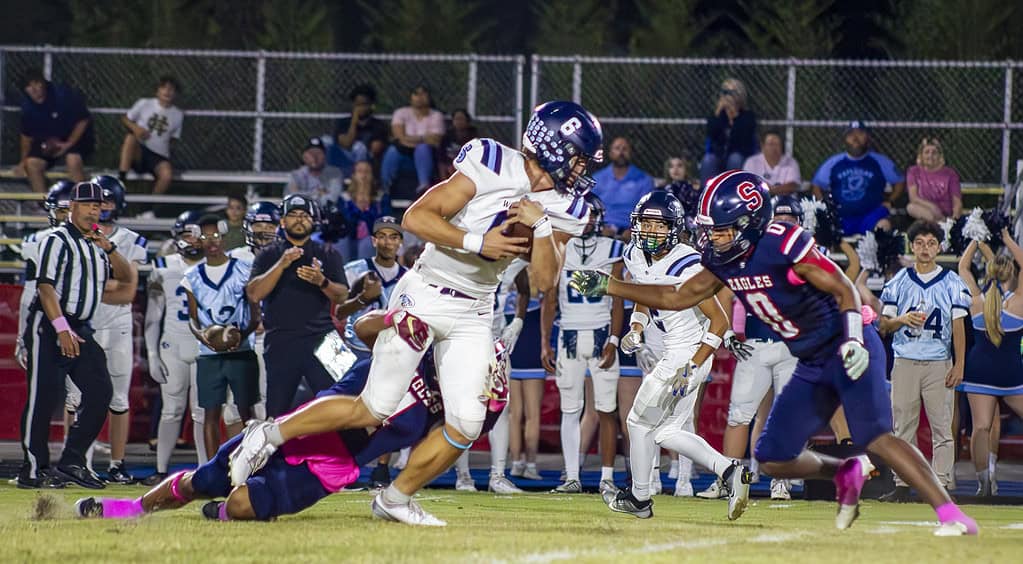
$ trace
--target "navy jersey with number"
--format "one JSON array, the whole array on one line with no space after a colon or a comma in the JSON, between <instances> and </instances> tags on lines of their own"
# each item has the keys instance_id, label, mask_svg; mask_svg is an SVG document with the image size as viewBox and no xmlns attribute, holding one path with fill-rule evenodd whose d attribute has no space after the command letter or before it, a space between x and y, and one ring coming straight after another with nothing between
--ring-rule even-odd
<instances>
[{"instance_id":1,"label":"navy jersey with number","mask_svg":"<svg viewBox=\"0 0 1023 564\"><path fill-rule=\"evenodd\" d=\"M707 260L708 268L741 299L748 313L755 316L786 342L792 354L804 362L818 365L834 356L844 337L841 315L834 297L817 289L796 276L791 267L815 248L815 241L811 235L800 227L785 222L771 222L750 255L724 265L713 265Z\"/></svg>"}]
</instances>

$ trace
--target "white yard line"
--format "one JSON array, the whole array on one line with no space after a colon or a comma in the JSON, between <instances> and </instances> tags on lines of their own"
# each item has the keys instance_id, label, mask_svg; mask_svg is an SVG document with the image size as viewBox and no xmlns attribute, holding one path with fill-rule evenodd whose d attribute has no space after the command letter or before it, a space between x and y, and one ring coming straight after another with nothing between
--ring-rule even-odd
<instances>
[{"instance_id":1,"label":"white yard line","mask_svg":"<svg viewBox=\"0 0 1023 564\"><path fill-rule=\"evenodd\" d=\"M566 549L537 553L527 554L508 560L497 560L493 562L502 564L510 562L533 563L544 563L598 556L629 556L642 555L686 549L702 549L740 543L778 543L792 541L804 536L804 533L780 533L776 534L763 534L747 539L737 539L733 541L721 539L687 540L663 543L652 543L634 547L630 547L603 549L584 549L580 550Z\"/></svg>"}]
</instances>

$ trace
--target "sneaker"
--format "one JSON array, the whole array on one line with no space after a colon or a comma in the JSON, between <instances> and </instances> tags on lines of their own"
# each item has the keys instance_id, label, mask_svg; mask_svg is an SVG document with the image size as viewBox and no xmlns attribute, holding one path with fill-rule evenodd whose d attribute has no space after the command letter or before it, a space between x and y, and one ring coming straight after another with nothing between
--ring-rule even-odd
<instances>
[{"instance_id":1,"label":"sneaker","mask_svg":"<svg viewBox=\"0 0 1023 564\"><path fill-rule=\"evenodd\" d=\"M749 498L750 482L753 477L747 466L737 463L733 463L730 472L726 470L725 475L728 477L724 480L728 485L728 510L727 515L729 520L737 520L745 511L749 502Z\"/></svg>"},{"instance_id":2,"label":"sneaker","mask_svg":"<svg viewBox=\"0 0 1023 564\"><path fill-rule=\"evenodd\" d=\"M23 489L61 489L65 488L65 481L58 475L49 469L42 469L37 472L37 478L29 478L24 472L17 477L15 481L18 488Z\"/></svg>"},{"instance_id":3,"label":"sneaker","mask_svg":"<svg viewBox=\"0 0 1023 564\"><path fill-rule=\"evenodd\" d=\"M219 519L220 502L211 500L202 505L201 510L203 517L209 520L218 521Z\"/></svg>"},{"instance_id":4,"label":"sneaker","mask_svg":"<svg viewBox=\"0 0 1023 564\"><path fill-rule=\"evenodd\" d=\"M525 493L521 489L516 486L506 477L502 474L491 474L488 485L488 491L499 494L512 494Z\"/></svg>"},{"instance_id":5,"label":"sneaker","mask_svg":"<svg viewBox=\"0 0 1023 564\"><path fill-rule=\"evenodd\" d=\"M720 499L728 495L726 490L720 478L710 484L708 488L700 492L696 493L696 497L707 499Z\"/></svg>"},{"instance_id":6,"label":"sneaker","mask_svg":"<svg viewBox=\"0 0 1023 564\"><path fill-rule=\"evenodd\" d=\"M415 526L429 526L440 527L447 526L445 522L424 511L413 499L406 504L390 504L384 498L384 492L380 491L374 498L371 504L373 517L388 521L399 522Z\"/></svg>"},{"instance_id":7,"label":"sneaker","mask_svg":"<svg viewBox=\"0 0 1023 564\"><path fill-rule=\"evenodd\" d=\"M167 478L168 474L165 472L156 472L141 481L142 484L148 486L155 486L157 485Z\"/></svg>"},{"instance_id":8,"label":"sneaker","mask_svg":"<svg viewBox=\"0 0 1023 564\"><path fill-rule=\"evenodd\" d=\"M277 448L269 442L266 431L272 420L263 421L251 420L246 426L242 440L229 457L229 471L232 485L242 485L253 474L263 467Z\"/></svg>"},{"instance_id":9,"label":"sneaker","mask_svg":"<svg viewBox=\"0 0 1023 564\"><path fill-rule=\"evenodd\" d=\"M687 481L678 481L676 484L675 490L673 494L676 497L692 497L694 494L694 490L692 485L690 481L686 480Z\"/></svg>"},{"instance_id":10,"label":"sneaker","mask_svg":"<svg viewBox=\"0 0 1023 564\"><path fill-rule=\"evenodd\" d=\"M598 490L606 505L616 496L619 490L612 480L601 480L598 487Z\"/></svg>"},{"instance_id":11,"label":"sneaker","mask_svg":"<svg viewBox=\"0 0 1023 564\"><path fill-rule=\"evenodd\" d=\"M791 500L790 488L787 480L780 480L772 479L770 487L770 500Z\"/></svg>"},{"instance_id":12,"label":"sneaker","mask_svg":"<svg viewBox=\"0 0 1023 564\"><path fill-rule=\"evenodd\" d=\"M859 507L860 495L864 483L869 479L874 466L865 454L846 460L841 464L833 480L836 488L836 497L839 503L839 507L836 517L836 527L840 530L848 529L859 516ZM907 496L909 488L904 486Z\"/></svg>"},{"instance_id":13,"label":"sneaker","mask_svg":"<svg viewBox=\"0 0 1023 564\"><path fill-rule=\"evenodd\" d=\"M92 497L88 497L77 500L74 506L75 515L80 518L103 518L103 505L99 499Z\"/></svg>"},{"instance_id":14,"label":"sneaker","mask_svg":"<svg viewBox=\"0 0 1023 564\"><path fill-rule=\"evenodd\" d=\"M66 482L70 482L89 489L105 489L106 485L103 481L86 467L74 465L67 466L57 466L55 475Z\"/></svg>"},{"instance_id":15,"label":"sneaker","mask_svg":"<svg viewBox=\"0 0 1023 564\"><path fill-rule=\"evenodd\" d=\"M641 519L647 519L653 517L652 507L653 503L651 499L640 501L633 497L630 490L620 490L616 496L608 503L608 507L614 512L627 513Z\"/></svg>"},{"instance_id":16,"label":"sneaker","mask_svg":"<svg viewBox=\"0 0 1023 564\"><path fill-rule=\"evenodd\" d=\"M521 461L516 461L512 463L511 469L509 473L511 477L523 477L523 474L526 467L525 463Z\"/></svg>"},{"instance_id":17,"label":"sneaker","mask_svg":"<svg viewBox=\"0 0 1023 564\"><path fill-rule=\"evenodd\" d=\"M531 467L527 465L521 476L523 479L530 480L538 481L543 479L538 472L535 467Z\"/></svg>"},{"instance_id":18,"label":"sneaker","mask_svg":"<svg viewBox=\"0 0 1023 564\"><path fill-rule=\"evenodd\" d=\"M575 494L582 493L582 486L580 480L568 480L563 483L552 490L550 493Z\"/></svg>"},{"instance_id":19,"label":"sneaker","mask_svg":"<svg viewBox=\"0 0 1023 564\"><path fill-rule=\"evenodd\" d=\"M896 486L893 490L879 497L879 501L890 503L908 503L912 501L911 489L907 486Z\"/></svg>"},{"instance_id":20,"label":"sneaker","mask_svg":"<svg viewBox=\"0 0 1023 564\"><path fill-rule=\"evenodd\" d=\"M461 474L456 471L456 483L455 487L456 491L471 492L478 492L471 474Z\"/></svg>"},{"instance_id":21,"label":"sneaker","mask_svg":"<svg viewBox=\"0 0 1023 564\"><path fill-rule=\"evenodd\" d=\"M136 480L128 473L123 462L109 468L107 472L107 476L105 480L108 483L127 485L135 483Z\"/></svg>"},{"instance_id":22,"label":"sneaker","mask_svg":"<svg viewBox=\"0 0 1023 564\"><path fill-rule=\"evenodd\" d=\"M386 464L378 464L372 471L370 477L370 484L372 488L382 488L390 485L391 479L390 471Z\"/></svg>"}]
</instances>

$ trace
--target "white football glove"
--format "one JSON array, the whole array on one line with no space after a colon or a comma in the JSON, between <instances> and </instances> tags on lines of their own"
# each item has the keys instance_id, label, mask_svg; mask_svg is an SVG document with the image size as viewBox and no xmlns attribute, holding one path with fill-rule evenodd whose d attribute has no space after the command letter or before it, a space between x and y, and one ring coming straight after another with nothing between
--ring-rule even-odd
<instances>
[{"instance_id":1,"label":"white football glove","mask_svg":"<svg viewBox=\"0 0 1023 564\"><path fill-rule=\"evenodd\" d=\"M744 342L739 340L735 333L728 329L724 337L724 347L739 361L746 361L751 358L753 350L752 346Z\"/></svg>"},{"instance_id":2,"label":"white football glove","mask_svg":"<svg viewBox=\"0 0 1023 564\"><path fill-rule=\"evenodd\" d=\"M695 363L690 360L682 367L678 369L674 375L669 381L669 388L671 395L678 397L683 397L693 392L699 387L700 383L699 379L696 374L699 367Z\"/></svg>"},{"instance_id":3,"label":"white football glove","mask_svg":"<svg viewBox=\"0 0 1023 564\"><path fill-rule=\"evenodd\" d=\"M165 384L168 380L168 371L166 366L158 354L148 354L148 364L150 377L159 384Z\"/></svg>"},{"instance_id":4,"label":"white football glove","mask_svg":"<svg viewBox=\"0 0 1023 564\"><path fill-rule=\"evenodd\" d=\"M500 339L504 345L508 355L511 355L514 349L523 327L523 319L516 317L504 328L500 336Z\"/></svg>"},{"instance_id":5,"label":"white football glove","mask_svg":"<svg viewBox=\"0 0 1023 564\"><path fill-rule=\"evenodd\" d=\"M858 380L863 374L869 365L869 353L861 342L850 340L843 343L840 347L839 351L843 362L843 366L849 378L854 381Z\"/></svg>"},{"instance_id":6,"label":"white football glove","mask_svg":"<svg viewBox=\"0 0 1023 564\"><path fill-rule=\"evenodd\" d=\"M634 354L643 346L642 339L642 332L640 331L631 330L620 340L620 349L623 354Z\"/></svg>"},{"instance_id":7,"label":"white football glove","mask_svg":"<svg viewBox=\"0 0 1023 564\"><path fill-rule=\"evenodd\" d=\"M653 371L659 360L658 355L654 352L652 348L645 344L643 344L639 350L635 354L637 365L645 375Z\"/></svg>"},{"instance_id":8,"label":"white football glove","mask_svg":"<svg viewBox=\"0 0 1023 564\"><path fill-rule=\"evenodd\" d=\"M16 343L15 354L15 358L19 366L24 370L28 370L27 364L28 356L28 352L23 343L21 339L22 338L18 338Z\"/></svg>"}]
</instances>

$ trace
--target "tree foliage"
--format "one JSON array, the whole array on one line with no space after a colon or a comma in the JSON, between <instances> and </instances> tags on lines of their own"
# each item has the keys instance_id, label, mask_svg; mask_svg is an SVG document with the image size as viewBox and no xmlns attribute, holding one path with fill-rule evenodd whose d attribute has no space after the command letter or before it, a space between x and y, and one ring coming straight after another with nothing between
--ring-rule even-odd
<instances>
[{"instance_id":1,"label":"tree foliage","mask_svg":"<svg viewBox=\"0 0 1023 564\"><path fill-rule=\"evenodd\" d=\"M611 38L611 23L615 11L613 2L602 2L598 0L552 0L533 4L536 21L536 30L532 44L535 51L542 54L570 55L568 54L595 55L605 54Z\"/></svg>"},{"instance_id":2,"label":"tree foliage","mask_svg":"<svg viewBox=\"0 0 1023 564\"><path fill-rule=\"evenodd\" d=\"M756 49L756 54L760 56L785 56L801 58L829 57L840 39L839 20L833 12L834 0L775 0L769 3L744 0L740 3L746 13L746 18L738 23Z\"/></svg>"},{"instance_id":3,"label":"tree foliage","mask_svg":"<svg viewBox=\"0 0 1023 564\"><path fill-rule=\"evenodd\" d=\"M488 11L481 9L481 2L476 0L359 0L359 5L365 14L369 24L369 29L363 41L364 47L370 50L421 53L454 52L461 53L474 51L479 38L492 29L495 24Z\"/></svg>"},{"instance_id":4,"label":"tree foliage","mask_svg":"<svg viewBox=\"0 0 1023 564\"><path fill-rule=\"evenodd\" d=\"M640 18L640 23L634 27L629 39L629 51L635 56L659 56L676 57L691 56L696 48L697 40L707 29L712 20L708 17L695 15L699 0L636 0L636 5Z\"/></svg>"}]
</instances>

